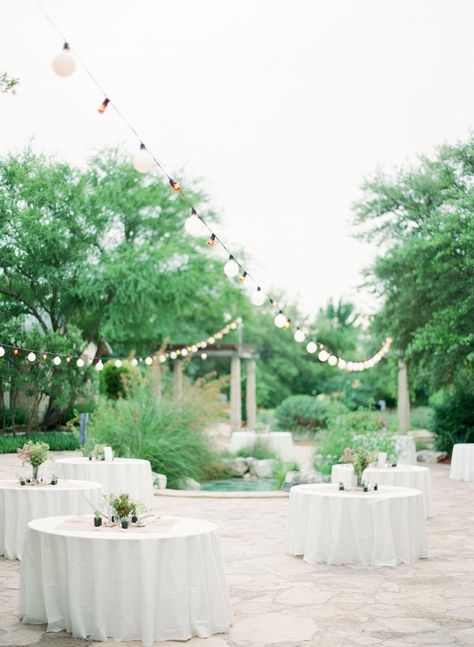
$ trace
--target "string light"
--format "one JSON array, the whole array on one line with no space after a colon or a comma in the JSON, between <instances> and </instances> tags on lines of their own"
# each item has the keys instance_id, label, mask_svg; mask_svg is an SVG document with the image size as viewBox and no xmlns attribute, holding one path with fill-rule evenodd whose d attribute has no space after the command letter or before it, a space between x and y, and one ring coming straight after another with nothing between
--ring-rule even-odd
<instances>
[{"instance_id":1,"label":"string light","mask_svg":"<svg viewBox=\"0 0 474 647\"><path fill-rule=\"evenodd\" d=\"M114 363L114 364L116 368L120 368L122 365L122 360L118 359L116 359Z\"/></svg>"},{"instance_id":2,"label":"string light","mask_svg":"<svg viewBox=\"0 0 474 647\"><path fill-rule=\"evenodd\" d=\"M307 344L306 349L308 353L313 354L317 351L317 344L312 340Z\"/></svg>"},{"instance_id":3,"label":"string light","mask_svg":"<svg viewBox=\"0 0 474 647\"><path fill-rule=\"evenodd\" d=\"M27 356L28 361L32 363L33 362L36 360L36 354L33 352L29 352Z\"/></svg>"},{"instance_id":4,"label":"string light","mask_svg":"<svg viewBox=\"0 0 474 647\"><path fill-rule=\"evenodd\" d=\"M305 335L303 331L298 327L294 334L294 340L298 343L300 343L304 341L305 339Z\"/></svg>"},{"instance_id":5,"label":"string light","mask_svg":"<svg viewBox=\"0 0 474 647\"><path fill-rule=\"evenodd\" d=\"M145 364L149 366L153 364L153 358L151 356L147 356L145 359Z\"/></svg>"},{"instance_id":6,"label":"string light","mask_svg":"<svg viewBox=\"0 0 474 647\"><path fill-rule=\"evenodd\" d=\"M99 359L95 366L95 370L99 372L103 370L104 366L103 362Z\"/></svg>"},{"instance_id":7,"label":"string light","mask_svg":"<svg viewBox=\"0 0 474 647\"><path fill-rule=\"evenodd\" d=\"M193 207L191 214L185 222L184 226L187 233L193 236L198 236L202 235L203 225L194 208Z\"/></svg>"},{"instance_id":8,"label":"string light","mask_svg":"<svg viewBox=\"0 0 474 647\"><path fill-rule=\"evenodd\" d=\"M99 108L98 107L98 112L102 114L104 113L110 101L108 98L105 98L103 102Z\"/></svg>"},{"instance_id":9,"label":"string light","mask_svg":"<svg viewBox=\"0 0 474 647\"><path fill-rule=\"evenodd\" d=\"M287 319L286 317L281 310L280 310L276 316L275 315L274 322L275 326L279 328L284 328L287 323Z\"/></svg>"},{"instance_id":10,"label":"string light","mask_svg":"<svg viewBox=\"0 0 474 647\"><path fill-rule=\"evenodd\" d=\"M61 358L59 356L55 356L53 359L53 363L55 366L59 366L61 363Z\"/></svg>"},{"instance_id":11,"label":"string light","mask_svg":"<svg viewBox=\"0 0 474 647\"><path fill-rule=\"evenodd\" d=\"M209 237L207 242L208 246L213 246L215 244L216 236L213 232L210 237Z\"/></svg>"},{"instance_id":12,"label":"string light","mask_svg":"<svg viewBox=\"0 0 474 647\"><path fill-rule=\"evenodd\" d=\"M246 279L248 275L246 271L244 271L242 275L241 275L239 280L242 284Z\"/></svg>"},{"instance_id":13,"label":"string light","mask_svg":"<svg viewBox=\"0 0 474 647\"><path fill-rule=\"evenodd\" d=\"M328 364L331 366L335 366L338 362L338 360L336 356L332 355L328 358Z\"/></svg>"},{"instance_id":14,"label":"string light","mask_svg":"<svg viewBox=\"0 0 474 647\"><path fill-rule=\"evenodd\" d=\"M15 348L12 350L12 354L15 358L19 353L19 349Z\"/></svg>"},{"instance_id":15,"label":"string light","mask_svg":"<svg viewBox=\"0 0 474 647\"><path fill-rule=\"evenodd\" d=\"M140 147L133 160L133 166L135 170L143 174L148 173L152 169L155 164L153 158L148 151L143 143L140 143Z\"/></svg>"},{"instance_id":16,"label":"string light","mask_svg":"<svg viewBox=\"0 0 474 647\"><path fill-rule=\"evenodd\" d=\"M201 353L201 358L202 360L206 360L208 356L207 353L203 352L205 353Z\"/></svg>"},{"instance_id":17,"label":"string light","mask_svg":"<svg viewBox=\"0 0 474 647\"><path fill-rule=\"evenodd\" d=\"M6 351L5 350L2 345L1 347L0 345L0 357L3 357L4 356Z\"/></svg>"},{"instance_id":18,"label":"string light","mask_svg":"<svg viewBox=\"0 0 474 647\"><path fill-rule=\"evenodd\" d=\"M330 355L327 351L323 349L323 350L320 351L318 355L318 359L322 362L326 362L328 359Z\"/></svg>"},{"instance_id":19,"label":"string light","mask_svg":"<svg viewBox=\"0 0 474 647\"><path fill-rule=\"evenodd\" d=\"M253 304L257 306L262 306L264 303L266 298L264 293L259 286L256 290L253 294L251 298Z\"/></svg>"},{"instance_id":20,"label":"string light","mask_svg":"<svg viewBox=\"0 0 474 647\"><path fill-rule=\"evenodd\" d=\"M228 278L234 278L239 272L239 266L232 255L230 255L229 258L224 267L224 272Z\"/></svg>"},{"instance_id":21,"label":"string light","mask_svg":"<svg viewBox=\"0 0 474 647\"><path fill-rule=\"evenodd\" d=\"M62 77L66 77L71 75L75 71L76 65L75 61L70 52L69 44L65 41L63 48L60 53L55 56L52 61L52 65L54 72L58 75Z\"/></svg>"},{"instance_id":22,"label":"string light","mask_svg":"<svg viewBox=\"0 0 474 647\"><path fill-rule=\"evenodd\" d=\"M169 181L170 184L174 192L180 192L181 190L181 188L180 183L170 178Z\"/></svg>"},{"instance_id":23,"label":"string light","mask_svg":"<svg viewBox=\"0 0 474 647\"><path fill-rule=\"evenodd\" d=\"M81 368L83 367L85 362L84 361L82 358L78 358L76 362L77 367Z\"/></svg>"}]
</instances>

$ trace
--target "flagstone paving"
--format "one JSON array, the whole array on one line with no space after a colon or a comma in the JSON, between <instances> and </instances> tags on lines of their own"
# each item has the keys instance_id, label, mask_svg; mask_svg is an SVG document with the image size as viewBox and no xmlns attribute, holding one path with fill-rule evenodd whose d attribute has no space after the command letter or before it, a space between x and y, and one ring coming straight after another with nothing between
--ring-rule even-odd
<instances>
[{"instance_id":1,"label":"flagstone paving","mask_svg":"<svg viewBox=\"0 0 474 647\"><path fill-rule=\"evenodd\" d=\"M434 516L428 520L429 559L395 568L367 568L356 566L331 567L323 565L314 567L286 554L288 499L223 499L155 497L155 509L161 513L205 518L218 524L224 561L233 604L234 626L228 635L215 636L206 640L194 639L184 644L194 647L354 647L362 645L393 647L452 645L474 645L474 483L450 482L448 465L431 466L433 482ZM44 626L20 625L17 618L19 562L0 559L0 646L77 647L88 643L63 634L47 634ZM14 457L0 456L0 478L15 474ZM109 640L107 646L126 645L139 647L139 643L117 643ZM182 642L169 641L155 644L178 647Z\"/></svg>"}]
</instances>

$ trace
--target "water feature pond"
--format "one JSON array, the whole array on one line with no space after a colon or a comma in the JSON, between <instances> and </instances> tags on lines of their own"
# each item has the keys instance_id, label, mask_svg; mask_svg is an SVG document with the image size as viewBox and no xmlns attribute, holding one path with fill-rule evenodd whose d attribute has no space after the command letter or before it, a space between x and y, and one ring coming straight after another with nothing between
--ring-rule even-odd
<instances>
[{"instance_id":1,"label":"water feature pond","mask_svg":"<svg viewBox=\"0 0 474 647\"><path fill-rule=\"evenodd\" d=\"M240 478L233 478L229 479L209 481L201 483L200 490L213 491L236 492L241 491L253 492L260 491L273 491L278 490L276 482L272 479L252 479L247 480Z\"/></svg>"}]
</instances>

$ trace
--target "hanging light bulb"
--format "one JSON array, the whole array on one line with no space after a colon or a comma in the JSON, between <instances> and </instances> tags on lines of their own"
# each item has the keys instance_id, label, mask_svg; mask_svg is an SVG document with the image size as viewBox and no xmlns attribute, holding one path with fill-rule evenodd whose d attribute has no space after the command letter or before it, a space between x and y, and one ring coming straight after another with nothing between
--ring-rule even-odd
<instances>
[{"instance_id":1,"label":"hanging light bulb","mask_svg":"<svg viewBox=\"0 0 474 647\"><path fill-rule=\"evenodd\" d=\"M180 183L170 178L169 182L174 192L180 192L181 190L181 188Z\"/></svg>"},{"instance_id":2,"label":"hanging light bulb","mask_svg":"<svg viewBox=\"0 0 474 647\"><path fill-rule=\"evenodd\" d=\"M287 323L287 319L286 317L281 310L280 310L274 319L275 326L279 328L283 328L286 324Z\"/></svg>"},{"instance_id":3,"label":"hanging light bulb","mask_svg":"<svg viewBox=\"0 0 474 647\"><path fill-rule=\"evenodd\" d=\"M338 367L342 370L344 370L347 366L347 362L343 358L339 358L338 361Z\"/></svg>"},{"instance_id":4,"label":"hanging light bulb","mask_svg":"<svg viewBox=\"0 0 474 647\"><path fill-rule=\"evenodd\" d=\"M305 333L298 327L294 334L294 340L299 343L303 342L305 338Z\"/></svg>"},{"instance_id":5,"label":"hanging light bulb","mask_svg":"<svg viewBox=\"0 0 474 647\"><path fill-rule=\"evenodd\" d=\"M337 363L337 357L333 355L331 355L328 359L328 364L331 366L335 366Z\"/></svg>"},{"instance_id":6,"label":"hanging light bulb","mask_svg":"<svg viewBox=\"0 0 474 647\"><path fill-rule=\"evenodd\" d=\"M114 364L116 368L120 368L122 365L122 361L120 359L116 359L114 363Z\"/></svg>"},{"instance_id":7,"label":"hanging light bulb","mask_svg":"<svg viewBox=\"0 0 474 647\"><path fill-rule=\"evenodd\" d=\"M133 358L130 363L131 363L132 366L135 367L138 365L138 360L135 358Z\"/></svg>"},{"instance_id":8,"label":"hanging light bulb","mask_svg":"<svg viewBox=\"0 0 474 647\"><path fill-rule=\"evenodd\" d=\"M0 357L3 357L5 354L5 350L3 346L0 346Z\"/></svg>"},{"instance_id":9,"label":"hanging light bulb","mask_svg":"<svg viewBox=\"0 0 474 647\"><path fill-rule=\"evenodd\" d=\"M203 234L203 224L197 213L193 207L191 213L191 214L185 222L184 226L187 233L193 236L199 236Z\"/></svg>"},{"instance_id":10,"label":"hanging light bulb","mask_svg":"<svg viewBox=\"0 0 474 647\"><path fill-rule=\"evenodd\" d=\"M308 353L313 354L316 352L317 348L317 344L312 340L307 344L306 349Z\"/></svg>"},{"instance_id":11,"label":"hanging light bulb","mask_svg":"<svg viewBox=\"0 0 474 647\"><path fill-rule=\"evenodd\" d=\"M214 233L212 233L207 242L208 246L213 246L215 244L216 236Z\"/></svg>"},{"instance_id":12,"label":"hanging light bulb","mask_svg":"<svg viewBox=\"0 0 474 647\"><path fill-rule=\"evenodd\" d=\"M52 61L52 65L54 72L58 75L62 77L66 77L71 75L75 71L76 65L75 61L70 52L69 44L65 41L63 48L60 53L55 56Z\"/></svg>"},{"instance_id":13,"label":"hanging light bulb","mask_svg":"<svg viewBox=\"0 0 474 647\"><path fill-rule=\"evenodd\" d=\"M96 363L95 368L95 370L99 372L103 370L104 366L103 362L100 360Z\"/></svg>"},{"instance_id":14,"label":"hanging light bulb","mask_svg":"<svg viewBox=\"0 0 474 647\"><path fill-rule=\"evenodd\" d=\"M263 292L260 287L257 287L257 290L253 293L252 298L252 303L257 306L262 306L265 301L265 296Z\"/></svg>"},{"instance_id":15,"label":"hanging light bulb","mask_svg":"<svg viewBox=\"0 0 474 647\"><path fill-rule=\"evenodd\" d=\"M135 170L143 174L147 173L152 169L154 165L154 161L152 157L148 151L143 143L141 143L140 148L138 152L135 156L133 160L133 166Z\"/></svg>"},{"instance_id":16,"label":"hanging light bulb","mask_svg":"<svg viewBox=\"0 0 474 647\"><path fill-rule=\"evenodd\" d=\"M174 360L177 358L177 353L175 351L171 351L170 356L171 359Z\"/></svg>"},{"instance_id":17,"label":"hanging light bulb","mask_svg":"<svg viewBox=\"0 0 474 647\"><path fill-rule=\"evenodd\" d=\"M160 355L159 361L161 362L159 363L164 363L166 361L167 357L167 356L163 354L164 355Z\"/></svg>"},{"instance_id":18,"label":"hanging light bulb","mask_svg":"<svg viewBox=\"0 0 474 647\"><path fill-rule=\"evenodd\" d=\"M207 353L201 353L201 358L202 360L206 360L208 356L207 357Z\"/></svg>"},{"instance_id":19,"label":"hanging light bulb","mask_svg":"<svg viewBox=\"0 0 474 647\"><path fill-rule=\"evenodd\" d=\"M246 280L247 276L248 275L246 271L244 271L242 275L241 275L239 279L242 284L245 280Z\"/></svg>"},{"instance_id":20,"label":"hanging light bulb","mask_svg":"<svg viewBox=\"0 0 474 647\"><path fill-rule=\"evenodd\" d=\"M230 278L234 278L239 272L239 266L232 255L230 255L229 258L224 267L224 273Z\"/></svg>"},{"instance_id":21,"label":"hanging light bulb","mask_svg":"<svg viewBox=\"0 0 474 647\"><path fill-rule=\"evenodd\" d=\"M145 364L149 366L152 365L153 361L152 357L151 356L147 356L145 359Z\"/></svg>"},{"instance_id":22,"label":"hanging light bulb","mask_svg":"<svg viewBox=\"0 0 474 647\"><path fill-rule=\"evenodd\" d=\"M53 359L53 363L55 366L59 366L61 363L61 358L59 356L55 356Z\"/></svg>"},{"instance_id":23,"label":"hanging light bulb","mask_svg":"<svg viewBox=\"0 0 474 647\"><path fill-rule=\"evenodd\" d=\"M102 115L105 111L110 101L108 98L105 98L103 102L99 108L98 107L98 112Z\"/></svg>"},{"instance_id":24,"label":"hanging light bulb","mask_svg":"<svg viewBox=\"0 0 474 647\"><path fill-rule=\"evenodd\" d=\"M198 349L197 345L192 345L191 350L192 353L196 353L198 350Z\"/></svg>"},{"instance_id":25,"label":"hanging light bulb","mask_svg":"<svg viewBox=\"0 0 474 647\"><path fill-rule=\"evenodd\" d=\"M15 358L19 353L19 349L15 348L12 350L12 354Z\"/></svg>"},{"instance_id":26,"label":"hanging light bulb","mask_svg":"<svg viewBox=\"0 0 474 647\"><path fill-rule=\"evenodd\" d=\"M42 354L42 358L45 362L46 361L48 356L46 355L48 354L44 353Z\"/></svg>"},{"instance_id":27,"label":"hanging light bulb","mask_svg":"<svg viewBox=\"0 0 474 647\"><path fill-rule=\"evenodd\" d=\"M76 362L76 365L80 368L82 368L84 365L84 360L82 358L78 358Z\"/></svg>"},{"instance_id":28,"label":"hanging light bulb","mask_svg":"<svg viewBox=\"0 0 474 647\"><path fill-rule=\"evenodd\" d=\"M208 343L212 345L213 344L215 343L215 337L209 337L207 341L208 341Z\"/></svg>"},{"instance_id":29,"label":"hanging light bulb","mask_svg":"<svg viewBox=\"0 0 474 647\"><path fill-rule=\"evenodd\" d=\"M188 354L188 350L185 348L184 347L181 351L181 356L186 357Z\"/></svg>"},{"instance_id":30,"label":"hanging light bulb","mask_svg":"<svg viewBox=\"0 0 474 647\"><path fill-rule=\"evenodd\" d=\"M329 353L323 349L320 352L318 355L318 359L322 362L323 362L327 361L329 357Z\"/></svg>"},{"instance_id":31,"label":"hanging light bulb","mask_svg":"<svg viewBox=\"0 0 474 647\"><path fill-rule=\"evenodd\" d=\"M36 359L36 354L34 352L30 352L27 356L28 361L30 362L34 362Z\"/></svg>"},{"instance_id":32,"label":"hanging light bulb","mask_svg":"<svg viewBox=\"0 0 474 647\"><path fill-rule=\"evenodd\" d=\"M203 349L207 347L208 343L206 341L202 341L204 342L201 342L201 348L203 348Z\"/></svg>"},{"instance_id":33,"label":"hanging light bulb","mask_svg":"<svg viewBox=\"0 0 474 647\"><path fill-rule=\"evenodd\" d=\"M66 356L65 361L67 362L65 363L70 363L72 358L70 356Z\"/></svg>"}]
</instances>

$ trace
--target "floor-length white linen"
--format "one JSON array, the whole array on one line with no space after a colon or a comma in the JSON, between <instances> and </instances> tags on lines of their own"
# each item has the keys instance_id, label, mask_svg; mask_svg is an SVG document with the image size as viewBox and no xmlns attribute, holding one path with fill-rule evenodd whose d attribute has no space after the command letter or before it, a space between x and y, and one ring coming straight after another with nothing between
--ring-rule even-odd
<instances>
[{"instance_id":1,"label":"floor-length white linen","mask_svg":"<svg viewBox=\"0 0 474 647\"><path fill-rule=\"evenodd\" d=\"M421 491L411 489L382 486L379 491L364 492L360 490L339 491L336 484L295 485L290 492L289 521L289 554L302 555L305 561L314 565L321 562L333 565L356 563L368 566L394 566L399 563L411 563L422 557L427 557L426 521Z\"/></svg>"},{"instance_id":2,"label":"floor-length white linen","mask_svg":"<svg viewBox=\"0 0 474 647\"><path fill-rule=\"evenodd\" d=\"M86 481L71 481L60 479L57 485L30 485L20 486L17 480L0 480L0 554L10 559L21 559L22 548L28 524L31 520L44 517L85 513L92 513L92 509L85 497L94 505L99 505L101 498L101 483Z\"/></svg>"},{"instance_id":3,"label":"floor-length white linen","mask_svg":"<svg viewBox=\"0 0 474 647\"><path fill-rule=\"evenodd\" d=\"M71 458L63 458L55 460L56 472L59 476L70 479L80 479L97 481L102 483L102 494L115 494L128 493L132 500L139 501L151 508L153 501L153 480L150 462L142 459L118 458L108 461L90 460L86 457L73 457Z\"/></svg>"},{"instance_id":4,"label":"floor-length white linen","mask_svg":"<svg viewBox=\"0 0 474 647\"><path fill-rule=\"evenodd\" d=\"M231 623L231 609L215 525L201 520L170 517L160 519L143 528L120 529L94 528L92 518L62 518L35 520L29 524L22 563L20 589L20 616L24 623L48 623L48 631L68 631L75 637L84 639L88 636L101 641L111 638L124 641L141 640L145 647L151 647L156 640L186 640L194 636L205 637L228 630Z\"/></svg>"},{"instance_id":5,"label":"floor-length white linen","mask_svg":"<svg viewBox=\"0 0 474 647\"><path fill-rule=\"evenodd\" d=\"M363 476L364 481L370 485L376 484L412 488L422 491L426 515L429 518L432 514L431 476L429 468L421 466L409 465L398 465L395 467L384 467L370 466L364 471Z\"/></svg>"},{"instance_id":6,"label":"floor-length white linen","mask_svg":"<svg viewBox=\"0 0 474 647\"><path fill-rule=\"evenodd\" d=\"M331 471L331 483L342 483L348 488L357 485L357 478L354 471L354 467L352 463L345 463L341 464L336 464L332 466Z\"/></svg>"},{"instance_id":7,"label":"floor-length white linen","mask_svg":"<svg viewBox=\"0 0 474 647\"><path fill-rule=\"evenodd\" d=\"M474 443L460 443L454 445L452 454L450 472L450 479L470 482L474 482Z\"/></svg>"}]
</instances>

